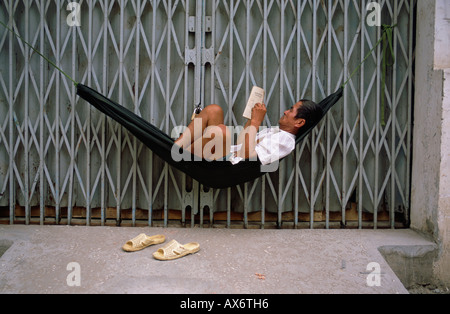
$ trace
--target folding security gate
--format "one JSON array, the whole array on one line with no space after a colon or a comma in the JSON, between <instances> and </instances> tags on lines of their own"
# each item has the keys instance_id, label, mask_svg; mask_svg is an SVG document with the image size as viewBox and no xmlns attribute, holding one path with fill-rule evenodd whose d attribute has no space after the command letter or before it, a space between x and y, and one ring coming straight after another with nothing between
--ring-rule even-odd
<instances>
[{"instance_id":1,"label":"folding security gate","mask_svg":"<svg viewBox=\"0 0 450 314\"><path fill-rule=\"evenodd\" d=\"M237 216L240 224L249 227L256 216L258 228L273 220L277 226L308 227L396 227L398 222L407 222L409 208L413 90L415 0L378 0L382 24L396 25L392 41L395 58L393 66L388 68L383 87L382 46L375 49L345 89L344 96L327 117L281 166L277 172L268 174L254 182L223 190L207 189L166 164L122 128L78 98L70 81L36 55L16 37L4 29L0 29L0 215L5 223L53 223L74 224L81 216L85 225L119 223L129 219L133 225L143 221L153 226L158 216L166 227L174 216L184 224L215 223L221 216L228 227ZM366 21L378 12L372 1L329 0L85 0L70 4L62 0L1 0L0 19L52 60L73 78L115 100L169 133L188 123L195 105L219 104L225 111L225 123L235 127L244 124L243 109L252 86L257 84L266 90L267 126L276 125L282 113L300 99L308 98L319 101L343 84L381 36L382 28Z\"/></svg>"}]
</instances>

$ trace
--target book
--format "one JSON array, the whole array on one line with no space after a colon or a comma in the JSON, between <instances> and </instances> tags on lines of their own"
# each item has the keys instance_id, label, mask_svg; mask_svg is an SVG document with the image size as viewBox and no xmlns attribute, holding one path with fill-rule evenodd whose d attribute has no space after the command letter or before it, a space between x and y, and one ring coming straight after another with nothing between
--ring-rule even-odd
<instances>
[{"instance_id":1,"label":"book","mask_svg":"<svg viewBox=\"0 0 450 314\"><path fill-rule=\"evenodd\" d=\"M242 116L250 120L251 119L252 111L253 107L258 103L263 103L264 101L265 93L264 89L260 88L261 87L254 86L249 97L246 107Z\"/></svg>"}]
</instances>

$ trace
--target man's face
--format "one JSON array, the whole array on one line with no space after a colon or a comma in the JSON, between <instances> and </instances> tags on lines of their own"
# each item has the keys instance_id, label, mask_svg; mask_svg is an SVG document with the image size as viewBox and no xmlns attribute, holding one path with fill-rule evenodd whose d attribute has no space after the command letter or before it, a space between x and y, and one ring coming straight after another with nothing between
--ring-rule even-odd
<instances>
[{"instance_id":1,"label":"man's face","mask_svg":"<svg viewBox=\"0 0 450 314\"><path fill-rule=\"evenodd\" d=\"M296 118L298 108L303 104L299 102L292 107L284 112L284 114L279 121L279 126L282 127L286 127L290 128L295 127L301 127L302 125L302 121L304 121L304 119L300 119Z\"/></svg>"}]
</instances>

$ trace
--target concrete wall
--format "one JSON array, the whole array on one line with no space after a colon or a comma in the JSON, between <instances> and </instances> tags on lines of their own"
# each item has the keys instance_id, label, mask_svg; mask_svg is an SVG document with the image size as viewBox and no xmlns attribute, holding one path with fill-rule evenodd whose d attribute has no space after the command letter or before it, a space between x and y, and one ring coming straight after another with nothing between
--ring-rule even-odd
<instances>
[{"instance_id":1,"label":"concrete wall","mask_svg":"<svg viewBox=\"0 0 450 314\"><path fill-rule=\"evenodd\" d=\"M442 98L442 71L434 71L434 59L431 51L434 44L434 10L428 9L434 6L434 0L417 1L417 16L416 69L415 74L416 80L414 118L413 149L413 163L411 201L411 219L413 228L435 235L437 231L437 219L435 210L438 206L439 173L440 155L440 139L441 127L440 122L442 114L441 106Z\"/></svg>"},{"instance_id":2,"label":"concrete wall","mask_svg":"<svg viewBox=\"0 0 450 314\"><path fill-rule=\"evenodd\" d=\"M441 165L439 198L438 211L439 240L441 247L441 255L436 265L436 272L439 278L442 278L446 283L450 283L450 69L448 68L444 70L443 104L442 102L443 109L442 124ZM446 31L450 34L450 30ZM450 2L447 3L450 7Z\"/></svg>"},{"instance_id":3,"label":"concrete wall","mask_svg":"<svg viewBox=\"0 0 450 314\"><path fill-rule=\"evenodd\" d=\"M436 262L434 271L437 278L450 285L450 235L449 231L450 199L450 93L449 89L450 77L448 51L450 28L449 20L450 6L450 1L442 0L422 0L417 2L417 15L416 82L415 98L413 147L413 163L411 205L411 227L420 231L430 234L438 243L440 247L440 254Z\"/></svg>"}]
</instances>

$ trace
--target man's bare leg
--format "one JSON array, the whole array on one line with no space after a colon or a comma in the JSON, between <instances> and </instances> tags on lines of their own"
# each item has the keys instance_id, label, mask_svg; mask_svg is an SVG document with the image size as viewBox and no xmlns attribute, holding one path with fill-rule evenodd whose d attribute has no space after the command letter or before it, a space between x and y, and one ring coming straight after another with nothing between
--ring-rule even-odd
<instances>
[{"instance_id":1,"label":"man's bare leg","mask_svg":"<svg viewBox=\"0 0 450 314\"><path fill-rule=\"evenodd\" d=\"M181 147L187 148L191 145L198 139L202 137L205 130L208 126L211 126L223 124L224 120L224 115L223 111L221 107L217 105L211 105L204 108L201 113L196 116L196 119L201 119L201 124L196 124L194 120L189 124L187 128L184 132L174 143ZM200 128L196 127L200 125Z\"/></svg>"},{"instance_id":2,"label":"man's bare leg","mask_svg":"<svg viewBox=\"0 0 450 314\"><path fill-rule=\"evenodd\" d=\"M224 114L222 108L217 105L210 105L203 109L200 114L197 115L195 120L190 123L184 133L174 142L176 144L184 149L204 158L212 160L221 158L228 153L231 142L231 136L227 127L223 124L224 118Z\"/></svg>"},{"instance_id":3,"label":"man's bare leg","mask_svg":"<svg viewBox=\"0 0 450 314\"><path fill-rule=\"evenodd\" d=\"M231 142L232 137L228 127L223 124L220 124L216 126L211 126L207 127L202 137L196 140L191 147L196 155L201 156L197 151L201 150L202 157L209 160L216 160L221 159L228 154L230 150Z\"/></svg>"}]
</instances>

